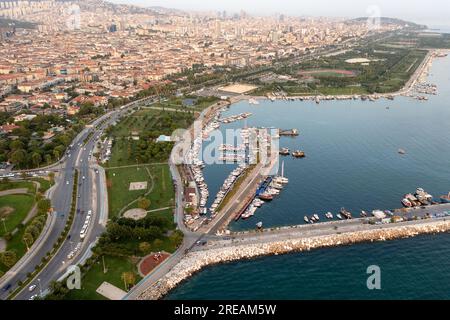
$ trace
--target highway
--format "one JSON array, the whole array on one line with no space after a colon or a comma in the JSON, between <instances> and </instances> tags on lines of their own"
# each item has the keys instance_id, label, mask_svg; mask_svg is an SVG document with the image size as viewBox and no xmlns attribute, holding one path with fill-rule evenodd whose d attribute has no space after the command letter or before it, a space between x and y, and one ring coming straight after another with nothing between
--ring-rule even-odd
<instances>
[{"instance_id":1,"label":"highway","mask_svg":"<svg viewBox=\"0 0 450 320\"><path fill-rule=\"evenodd\" d=\"M51 193L50 197L54 211L48 221L50 225L44 239L24 256L0 281L0 299L7 299L10 292L16 291L18 281L25 281L28 273L31 273L53 247L66 225L71 207L75 170L79 172L77 204L75 217L68 236L58 251L44 268L33 280L29 285L16 295L14 299L27 300L33 296L46 293L49 285L52 281L58 279L65 274L70 266L83 262L89 255L90 249L105 228L107 220L108 202L106 187L105 176L103 169L95 163L90 153L94 148L104 129L127 113L130 108L153 100L152 96L129 104L119 110L112 111L97 119L83 130L73 141L70 149L60 162L46 169L57 172L56 184ZM86 213L92 209L92 217L87 234L83 242L80 238L80 232L86 220ZM76 254L71 260L67 257L78 246ZM36 289L31 292L27 289L32 285L36 285ZM1 289L9 287L7 291ZM84 143L87 138L90 139Z\"/></svg>"}]
</instances>

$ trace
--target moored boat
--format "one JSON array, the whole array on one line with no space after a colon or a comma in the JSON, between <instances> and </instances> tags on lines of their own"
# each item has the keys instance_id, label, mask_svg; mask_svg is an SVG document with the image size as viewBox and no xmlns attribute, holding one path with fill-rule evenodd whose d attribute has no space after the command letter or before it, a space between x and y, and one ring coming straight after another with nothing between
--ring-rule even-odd
<instances>
[{"instance_id":1,"label":"moored boat","mask_svg":"<svg viewBox=\"0 0 450 320\"><path fill-rule=\"evenodd\" d=\"M405 199L401 199L403 200L401 201L404 207L409 208L411 208L413 206L411 202L406 198L403 198Z\"/></svg>"},{"instance_id":2,"label":"moored boat","mask_svg":"<svg viewBox=\"0 0 450 320\"><path fill-rule=\"evenodd\" d=\"M290 155L290 151L289 148L282 148L279 152L280 155L286 156Z\"/></svg>"},{"instance_id":3,"label":"moored boat","mask_svg":"<svg viewBox=\"0 0 450 320\"><path fill-rule=\"evenodd\" d=\"M292 153L293 157L298 158L305 158L306 156L305 152L303 151L298 150Z\"/></svg>"},{"instance_id":4,"label":"moored boat","mask_svg":"<svg viewBox=\"0 0 450 320\"><path fill-rule=\"evenodd\" d=\"M450 203L450 191L449 194L441 196L440 199L441 203Z\"/></svg>"},{"instance_id":5,"label":"moored boat","mask_svg":"<svg viewBox=\"0 0 450 320\"><path fill-rule=\"evenodd\" d=\"M273 199L273 195L272 195L268 193L264 193L260 195L259 194L259 198L262 200L267 201L272 201Z\"/></svg>"},{"instance_id":6,"label":"moored boat","mask_svg":"<svg viewBox=\"0 0 450 320\"><path fill-rule=\"evenodd\" d=\"M347 219L352 219L352 214L344 208L341 208L340 212L341 216Z\"/></svg>"}]
</instances>

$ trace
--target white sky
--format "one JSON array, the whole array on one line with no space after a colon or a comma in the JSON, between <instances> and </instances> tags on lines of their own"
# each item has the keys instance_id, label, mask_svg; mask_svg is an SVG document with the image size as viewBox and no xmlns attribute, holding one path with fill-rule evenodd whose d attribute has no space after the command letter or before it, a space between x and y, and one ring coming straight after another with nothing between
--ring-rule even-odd
<instances>
[{"instance_id":1,"label":"white sky","mask_svg":"<svg viewBox=\"0 0 450 320\"><path fill-rule=\"evenodd\" d=\"M394 17L399 18L408 19L412 21L436 26L445 25L450 26L450 1L446 0L332 0L109 0L118 3L126 3L144 6L158 6L188 10L203 11L221 11L225 10L230 13L239 11L242 9L250 13L268 15L266 14L282 13L295 15L354 17L367 16L367 12L368 8L374 5L378 6L382 16Z\"/></svg>"}]
</instances>

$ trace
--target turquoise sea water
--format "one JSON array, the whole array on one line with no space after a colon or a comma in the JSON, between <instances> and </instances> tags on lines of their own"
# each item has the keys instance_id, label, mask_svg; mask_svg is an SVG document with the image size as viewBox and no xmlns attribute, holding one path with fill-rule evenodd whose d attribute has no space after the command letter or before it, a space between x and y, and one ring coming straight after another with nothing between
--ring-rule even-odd
<instances>
[{"instance_id":1,"label":"turquoise sea water","mask_svg":"<svg viewBox=\"0 0 450 320\"><path fill-rule=\"evenodd\" d=\"M249 111L253 113L246 123L250 126L297 128L302 132L298 138L281 138L280 147L305 150L307 159L296 160L291 157L285 157L285 174L291 181L278 198L257 211L253 219L232 224L231 228L235 230L254 228L259 220L267 227L303 223L303 215L322 214L328 211L337 212L342 206L356 213L362 210L401 208L400 200L405 193L412 192L419 186L436 196L446 194L450 188L450 57L434 61L429 81L438 85L439 95L430 97L428 103L401 97L392 102L384 99L374 102L351 101L307 102L262 101L258 106L249 105L246 101L233 105L224 116ZM446 234L377 244L365 244L348 247L319 250L308 253L266 258L208 268L182 285L169 295L169 299L267 299L402 298L449 298L450 236ZM212 196L216 192L231 169L218 165L206 167L205 174ZM372 264L379 265L383 273L383 290L379 292L368 291L365 284L367 267ZM225 126L220 130L242 127L243 121ZM397 151L400 147L408 152L405 156L400 156Z\"/></svg>"}]
</instances>

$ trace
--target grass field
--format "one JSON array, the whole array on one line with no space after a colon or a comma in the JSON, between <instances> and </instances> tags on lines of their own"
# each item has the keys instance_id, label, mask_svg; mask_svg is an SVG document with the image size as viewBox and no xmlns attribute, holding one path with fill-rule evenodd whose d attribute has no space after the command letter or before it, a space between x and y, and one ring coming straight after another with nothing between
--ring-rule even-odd
<instances>
[{"instance_id":1,"label":"grass field","mask_svg":"<svg viewBox=\"0 0 450 320\"><path fill-rule=\"evenodd\" d=\"M0 182L0 191L4 191L12 189L23 189L27 188L28 190L28 192L33 193L35 192L35 186L32 182L28 181L13 181L3 182L4 181Z\"/></svg>"},{"instance_id":2,"label":"grass field","mask_svg":"<svg viewBox=\"0 0 450 320\"><path fill-rule=\"evenodd\" d=\"M0 197L0 217L3 213L5 215L0 218L4 218L4 221L0 223L0 237L8 232L12 232L25 218L33 206L34 202L34 197L30 195L24 195L9 195ZM5 211L9 211L10 207L12 211L9 214Z\"/></svg>"},{"instance_id":3,"label":"grass field","mask_svg":"<svg viewBox=\"0 0 450 320\"><path fill-rule=\"evenodd\" d=\"M107 300L104 297L96 293L97 288L104 282L108 282L125 291L123 280L121 278L123 272L128 272L133 271L136 276L136 282L140 281L141 278L137 272L137 268L130 258L122 258L106 256L105 259L105 263L107 270L106 274L104 273L102 259L99 259L83 277L81 284L81 290L72 290L65 298L68 300Z\"/></svg>"},{"instance_id":4,"label":"grass field","mask_svg":"<svg viewBox=\"0 0 450 320\"><path fill-rule=\"evenodd\" d=\"M219 99L215 97L196 97L188 98L186 99L191 99L196 102L191 106L183 106L183 101L185 98L175 98L176 97L163 101L152 106L158 107L162 107L173 108L183 110L191 110L195 111L200 112L215 103L219 101Z\"/></svg>"},{"instance_id":5,"label":"grass field","mask_svg":"<svg viewBox=\"0 0 450 320\"><path fill-rule=\"evenodd\" d=\"M171 136L174 131L181 128L186 128L190 126L195 117L193 112L178 112L148 109L142 109L130 115L112 128L110 135L114 140L111 158L106 165L106 167L114 167L130 165L134 165L138 163L158 163L167 161L174 143L156 143L155 139L162 135ZM131 136L138 137L138 140L131 139Z\"/></svg>"},{"instance_id":6,"label":"grass field","mask_svg":"<svg viewBox=\"0 0 450 320\"><path fill-rule=\"evenodd\" d=\"M9 195L0 197L0 210L2 208L9 207L14 209L5 219L5 225L0 221L0 238L5 235L5 227L7 232L13 232L17 227L18 231L7 241L6 248L7 251L14 251L19 260L26 252L26 245L21 241L25 230L25 227L22 222L32 208L35 200L33 195L22 194L24 195ZM34 186L32 183L20 182L13 186L13 189L18 188L30 187L34 191ZM9 269L0 262L0 271L5 272Z\"/></svg>"},{"instance_id":7,"label":"grass field","mask_svg":"<svg viewBox=\"0 0 450 320\"><path fill-rule=\"evenodd\" d=\"M110 217L117 216L122 208L123 208L131 202L151 191L146 197L151 203L149 210L173 206L174 202L174 193L171 176L168 165L146 165L146 166L112 169L107 169L107 179L109 203L109 210ZM129 186L131 182L143 182L148 181L148 189L137 191L129 191ZM137 208L137 203L133 203L128 209ZM151 176L147 172L149 171Z\"/></svg>"},{"instance_id":8,"label":"grass field","mask_svg":"<svg viewBox=\"0 0 450 320\"><path fill-rule=\"evenodd\" d=\"M398 91L406 84L425 58L427 51L412 47L402 46L393 48L385 46L391 43L392 38L375 43L365 44L337 55L329 56L322 56L292 65L284 65L277 68L276 73L289 76L295 80L284 82L264 84L258 89L256 94L264 95L271 92L283 91L290 96L313 95L349 95L356 94L360 95L376 93L392 93ZM370 63L348 63L347 60L362 57L367 59ZM256 80L255 84L261 84Z\"/></svg>"}]
</instances>

